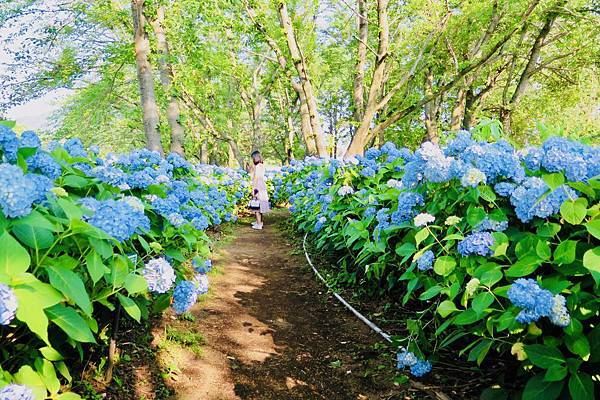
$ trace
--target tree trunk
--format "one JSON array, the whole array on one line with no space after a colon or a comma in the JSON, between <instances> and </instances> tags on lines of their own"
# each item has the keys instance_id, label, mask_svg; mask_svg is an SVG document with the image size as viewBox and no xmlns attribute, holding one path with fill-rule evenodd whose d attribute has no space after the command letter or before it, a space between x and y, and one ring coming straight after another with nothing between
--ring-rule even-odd
<instances>
[{"instance_id":1,"label":"tree trunk","mask_svg":"<svg viewBox=\"0 0 600 400\"><path fill-rule=\"evenodd\" d=\"M167 118L171 131L171 136L170 151L184 156L184 150L183 146L185 135L183 126L180 122L180 108L178 99L173 92L172 84L173 78L173 71L170 59L170 51L164 28L164 22L165 14L164 5L157 8L157 18L152 22L157 41L157 47L161 55L158 60L161 83L169 100L167 108Z\"/></svg>"},{"instance_id":2,"label":"tree trunk","mask_svg":"<svg viewBox=\"0 0 600 400\"><path fill-rule=\"evenodd\" d=\"M209 158L207 141L208 140L204 139L201 144L200 155L200 162L203 164L208 164Z\"/></svg>"},{"instance_id":3,"label":"tree trunk","mask_svg":"<svg viewBox=\"0 0 600 400\"><path fill-rule=\"evenodd\" d=\"M439 143L439 138L438 123L437 123L439 111L439 103L440 105L439 97L434 97L433 99L424 105L424 112L425 125L427 133L427 140L435 143ZM430 68L428 69L425 78L425 94L429 97L433 96L433 74Z\"/></svg>"},{"instance_id":4,"label":"tree trunk","mask_svg":"<svg viewBox=\"0 0 600 400\"><path fill-rule=\"evenodd\" d=\"M558 15L556 12L550 12L547 16L543 26L537 36L532 47L527 60L527 63L520 76L517 84L508 104L504 104L500 112L500 117L504 132L509 133L511 132L511 123L512 113L516 105L524 93L529 83L531 77L534 73L536 66L539 61L540 52L545 40L550 32L553 25ZM559 4L563 4L565 2L559 2Z\"/></svg>"},{"instance_id":5,"label":"tree trunk","mask_svg":"<svg viewBox=\"0 0 600 400\"><path fill-rule=\"evenodd\" d=\"M353 87L354 119L358 124L363 119L364 111L364 80L367 55L368 29L368 12L366 0L357 0L358 10L358 26L359 30L358 45L356 69Z\"/></svg>"},{"instance_id":6,"label":"tree trunk","mask_svg":"<svg viewBox=\"0 0 600 400\"><path fill-rule=\"evenodd\" d=\"M378 52L372 79L370 85L368 97L362 119L352 139L349 147L347 151L347 155L363 154L366 145L368 141L368 135L373 121L376 115L378 106L378 102L384 79L389 42L389 26L387 9L388 5L388 0L377 0L377 10L379 31L378 42Z\"/></svg>"},{"instance_id":7,"label":"tree trunk","mask_svg":"<svg viewBox=\"0 0 600 400\"><path fill-rule=\"evenodd\" d=\"M143 122L146 139L146 145L149 150L156 151L162 155L163 153L159 128L159 117L154 88L154 83L151 65L148 58L150 51L150 46L148 37L145 31L144 0L132 0L131 6L133 19L134 33L135 56L137 68L137 74L140 90Z\"/></svg>"},{"instance_id":8,"label":"tree trunk","mask_svg":"<svg viewBox=\"0 0 600 400\"><path fill-rule=\"evenodd\" d=\"M327 157L328 155L324 139L324 135L319 117L317 104L311 80L307 70L305 60L299 47L287 9L286 3L280 0L278 8L281 26L284 32L293 63L297 71L309 116L313 135L316 146L317 154L321 157Z\"/></svg>"}]
</instances>

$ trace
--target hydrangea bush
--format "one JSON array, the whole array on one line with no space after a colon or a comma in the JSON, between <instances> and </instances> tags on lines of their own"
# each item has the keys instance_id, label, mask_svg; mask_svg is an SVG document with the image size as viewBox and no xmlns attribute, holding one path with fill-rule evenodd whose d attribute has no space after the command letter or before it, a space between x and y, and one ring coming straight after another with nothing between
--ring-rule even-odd
<instances>
[{"instance_id":1,"label":"hydrangea bush","mask_svg":"<svg viewBox=\"0 0 600 400\"><path fill-rule=\"evenodd\" d=\"M522 399L546 398L594 399L600 364L599 288L600 280L600 175L600 148L557 137L548 138L541 146L516 149L504 139L483 140L485 131L459 131L442 146L427 142L413 152L390 143L347 161L308 158L283 169L282 175L273 178L277 200L288 203L299 230L311 233L317 246L338 256L340 260L335 281L375 295L384 295L415 311L397 331L407 333L395 337L396 344L407 350L398 354L398 368L410 367L413 376L421 376L428 372L442 355L452 351L484 368L488 354L513 360L520 368L507 368L507 385L487 392L504 399L510 391L522 392ZM509 385L523 379L527 383L518 389Z\"/></svg>"},{"instance_id":2,"label":"hydrangea bush","mask_svg":"<svg viewBox=\"0 0 600 400\"><path fill-rule=\"evenodd\" d=\"M39 139L33 132L25 132L18 136L5 123L0 125L0 291L0 398L22 399L78 399L78 395L67 391L72 378L68 366L69 360L82 359L90 348L106 340L106 331L111 329L115 308L120 307L132 318L138 321L173 304L174 312L186 312L208 288L206 273L210 270L208 228L236 218L236 204L249 192L246 173L213 166L191 164L175 153L163 158L157 153L141 149L128 154L99 156L96 148L86 148L77 138L43 148ZM205 268L194 272L192 260Z\"/></svg>"}]
</instances>

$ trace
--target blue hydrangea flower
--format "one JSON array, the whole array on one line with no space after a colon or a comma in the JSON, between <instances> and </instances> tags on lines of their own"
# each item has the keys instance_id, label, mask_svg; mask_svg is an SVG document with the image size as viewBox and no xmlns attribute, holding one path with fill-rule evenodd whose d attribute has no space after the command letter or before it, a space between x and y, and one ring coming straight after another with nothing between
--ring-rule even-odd
<instances>
[{"instance_id":1,"label":"blue hydrangea flower","mask_svg":"<svg viewBox=\"0 0 600 400\"><path fill-rule=\"evenodd\" d=\"M39 138L35 132L31 131L24 131L21 135L19 142L19 147L22 148L40 148L41 146L41 142Z\"/></svg>"},{"instance_id":2,"label":"blue hydrangea flower","mask_svg":"<svg viewBox=\"0 0 600 400\"><path fill-rule=\"evenodd\" d=\"M449 141L444 151L446 155L454 156L458 156L465 151L465 149L471 146L476 143L471 137L471 132L464 130L459 130L454 139Z\"/></svg>"},{"instance_id":3,"label":"blue hydrangea flower","mask_svg":"<svg viewBox=\"0 0 600 400\"><path fill-rule=\"evenodd\" d=\"M9 218L15 218L27 215L31 212L33 202L43 196L45 196L45 193L40 193L39 189L33 181L24 175L22 169L16 166L9 164L0 164L0 206L5 216Z\"/></svg>"},{"instance_id":4,"label":"blue hydrangea flower","mask_svg":"<svg viewBox=\"0 0 600 400\"><path fill-rule=\"evenodd\" d=\"M42 175L34 174L27 174L26 177L28 179L32 182L35 188L32 194L33 200L33 204L39 204L45 201L47 197L54 185L51 179L46 176Z\"/></svg>"},{"instance_id":5,"label":"blue hydrangea flower","mask_svg":"<svg viewBox=\"0 0 600 400\"><path fill-rule=\"evenodd\" d=\"M181 314L189 310L197 301L198 294L195 283L191 281L184 280L178 283L173 293L173 308L177 314Z\"/></svg>"},{"instance_id":6,"label":"blue hydrangea flower","mask_svg":"<svg viewBox=\"0 0 600 400\"><path fill-rule=\"evenodd\" d=\"M366 150L364 154L366 159L374 160L380 156L381 152L379 149L375 148L370 148Z\"/></svg>"},{"instance_id":7,"label":"blue hydrangea flower","mask_svg":"<svg viewBox=\"0 0 600 400\"><path fill-rule=\"evenodd\" d=\"M517 186L518 185L508 182L499 182L501 183L497 183L494 187L495 192L499 195L503 197L510 197L514 191Z\"/></svg>"},{"instance_id":8,"label":"blue hydrangea flower","mask_svg":"<svg viewBox=\"0 0 600 400\"><path fill-rule=\"evenodd\" d=\"M534 217L545 218L559 212L561 206L566 200L570 199L574 200L578 198L576 192L566 185L562 185L556 189L552 191L542 179L537 177L530 177L514 190L510 198L510 201L514 208L518 218L523 222L530 222Z\"/></svg>"},{"instance_id":9,"label":"blue hydrangea flower","mask_svg":"<svg viewBox=\"0 0 600 400\"><path fill-rule=\"evenodd\" d=\"M384 230L388 228L390 225L390 219L389 208L383 208L379 210L378 210L376 214L376 219L378 223L376 229L380 230Z\"/></svg>"},{"instance_id":10,"label":"blue hydrangea flower","mask_svg":"<svg viewBox=\"0 0 600 400\"><path fill-rule=\"evenodd\" d=\"M537 147L531 146L524 149L520 152L524 163L527 169L533 172L538 171L541 165L541 161L544 154L542 150Z\"/></svg>"},{"instance_id":11,"label":"blue hydrangea flower","mask_svg":"<svg viewBox=\"0 0 600 400\"><path fill-rule=\"evenodd\" d=\"M0 400L36 400L32 390L25 385L15 384L8 384L0 389Z\"/></svg>"},{"instance_id":12,"label":"blue hydrangea flower","mask_svg":"<svg viewBox=\"0 0 600 400\"><path fill-rule=\"evenodd\" d=\"M8 286L0 282L0 325L8 325L12 321L15 316L18 305L17 299L12 289Z\"/></svg>"},{"instance_id":13,"label":"blue hydrangea flower","mask_svg":"<svg viewBox=\"0 0 600 400\"><path fill-rule=\"evenodd\" d=\"M429 270L433 268L433 264L435 257L435 256L433 252L434 251L428 250L422 254L417 260L417 265L418 269L422 271Z\"/></svg>"},{"instance_id":14,"label":"blue hydrangea flower","mask_svg":"<svg viewBox=\"0 0 600 400\"><path fill-rule=\"evenodd\" d=\"M167 218L170 223L175 227L177 228L185 224L186 222L185 218L179 213L170 213Z\"/></svg>"},{"instance_id":15,"label":"blue hydrangea flower","mask_svg":"<svg viewBox=\"0 0 600 400\"><path fill-rule=\"evenodd\" d=\"M541 288L535 280L531 279L520 278L515 281L508 290L508 296L511 302L516 306L523 309L518 315L516 319L518 322L526 324L537 321L539 318L550 315L554 306L554 298L551 292Z\"/></svg>"},{"instance_id":16,"label":"blue hydrangea flower","mask_svg":"<svg viewBox=\"0 0 600 400\"><path fill-rule=\"evenodd\" d=\"M375 175L376 173L374 169L370 167L366 167L361 170L361 175L365 177L371 177Z\"/></svg>"},{"instance_id":17,"label":"blue hydrangea flower","mask_svg":"<svg viewBox=\"0 0 600 400\"><path fill-rule=\"evenodd\" d=\"M80 138L71 138L66 141L63 146L66 151L68 152L71 157L80 157L87 158L88 156L87 152Z\"/></svg>"},{"instance_id":18,"label":"blue hydrangea flower","mask_svg":"<svg viewBox=\"0 0 600 400\"><path fill-rule=\"evenodd\" d=\"M402 369L408 366L409 367L417 363L418 359L415 354L406 350L402 350L402 351L397 353L397 367L398 369Z\"/></svg>"},{"instance_id":19,"label":"blue hydrangea flower","mask_svg":"<svg viewBox=\"0 0 600 400\"><path fill-rule=\"evenodd\" d=\"M150 229L150 221L143 211L133 207L125 201L121 200L108 200L100 201L90 198L81 200L82 204L89 208L93 211L93 215L84 217L90 224L102 230L116 239L120 242L127 240L137 233L141 233Z\"/></svg>"},{"instance_id":20,"label":"blue hydrangea flower","mask_svg":"<svg viewBox=\"0 0 600 400\"><path fill-rule=\"evenodd\" d=\"M432 367L431 363L429 361L423 360L419 360L414 365L410 366L410 371L413 376L417 377L421 377L425 375L431 371Z\"/></svg>"},{"instance_id":21,"label":"blue hydrangea flower","mask_svg":"<svg viewBox=\"0 0 600 400\"><path fill-rule=\"evenodd\" d=\"M464 238L458 245L458 251L461 255L465 257L471 255L490 256L494 253L491 248L494 244L494 239L490 232L477 232L469 235Z\"/></svg>"},{"instance_id":22,"label":"blue hydrangea flower","mask_svg":"<svg viewBox=\"0 0 600 400\"><path fill-rule=\"evenodd\" d=\"M501 232L506 230L508 227L508 221L505 220L501 221L492 220L487 217L473 229L474 232L491 231Z\"/></svg>"},{"instance_id":23,"label":"blue hydrangea flower","mask_svg":"<svg viewBox=\"0 0 600 400\"><path fill-rule=\"evenodd\" d=\"M421 194L409 191L400 193L398 197L398 207L396 211L392 213L391 219L394 225L399 225L404 222L412 220L418 212L416 209L417 206L424 206L424 200Z\"/></svg>"},{"instance_id":24,"label":"blue hydrangea flower","mask_svg":"<svg viewBox=\"0 0 600 400\"><path fill-rule=\"evenodd\" d=\"M368 207L364 212L364 218L369 218L375 215L376 213L376 208L374 207Z\"/></svg>"},{"instance_id":25,"label":"blue hydrangea flower","mask_svg":"<svg viewBox=\"0 0 600 400\"><path fill-rule=\"evenodd\" d=\"M38 172L52 179L56 179L61 176L62 172L62 168L54 159L51 155L42 151L38 150L37 153L30 157L28 157L26 161L28 170L30 172Z\"/></svg>"},{"instance_id":26,"label":"blue hydrangea flower","mask_svg":"<svg viewBox=\"0 0 600 400\"><path fill-rule=\"evenodd\" d=\"M142 273L148 284L149 291L161 294L169 291L175 282L176 277L174 269L166 259L162 257L150 260L145 265Z\"/></svg>"},{"instance_id":27,"label":"blue hydrangea flower","mask_svg":"<svg viewBox=\"0 0 600 400\"><path fill-rule=\"evenodd\" d=\"M317 232L321 230L327 220L328 219L324 216L320 216L317 220L317 221L313 229L313 232Z\"/></svg>"},{"instance_id":28,"label":"blue hydrangea flower","mask_svg":"<svg viewBox=\"0 0 600 400\"><path fill-rule=\"evenodd\" d=\"M196 287L196 292L198 296L203 295L207 293L209 289L209 280L206 274L203 274L200 273L196 274L193 281Z\"/></svg>"},{"instance_id":29,"label":"blue hydrangea flower","mask_svg":"<svg viewBox=\"0 0 600 400\"><path fill-rule=\"evenodd\" d=\"M18 139L15 133L9 128L3 125L0 125L0 149L8 161L13 162L17 160L17 155L19 143Z\"/></svg>"}]
</instances>

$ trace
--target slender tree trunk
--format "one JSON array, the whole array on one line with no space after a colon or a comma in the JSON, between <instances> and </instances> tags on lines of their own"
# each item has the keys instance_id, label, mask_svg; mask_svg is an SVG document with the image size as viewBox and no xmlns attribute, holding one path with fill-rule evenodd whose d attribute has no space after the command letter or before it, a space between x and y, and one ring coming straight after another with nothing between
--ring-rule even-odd
<instances>
[{"instance_id":1,"label":"slender tree trunk","mask_svg":"<svg viewBox=\"0 0 600 400\"><path fill-rule=\"evenodd\" d=\"M376 115L378 106L378 102L384 80L386 61L388 56L389 36L389 27L387 7L388 7L388 0L377 0L377 9L379 33L378 40L378 52L367 101L362 119L353 137L347 152L348 155L363 154L365 147L369 140L368 136L371 125Z\"/></svg>"},{"instance_id":2,"label":"slender tree trunk","mask_svg":"<svg viewBox=\"0 0 600 400\"><path fill-rule=\"evenodd\" d=\"M207 141L208 140L204 139L201 144L200 155L200 162L203 164L208 164L209 158Z\"/></svg>"},{"instance_id":3,"label":"slender tree trunk","mask_svg":"<svg viewBox=\"0 0 600 400\"><path fill-rule=\"evenodd\" d=\"M164 22L165 14L164 5L157 8L157 17L152 23L156 37L158 50L161 54L158 61L161 83L169 99L169 103L167 107L167 118L171 131L171 136L170 151L184 156L184 150L183 146L185 135L184 128L180 121L180 108L177 96L173 92L172 84L173 78L173 71L170 59L170 51L164 28Z\"/></svg>"},{"instance_id":4,"label":"slender tree trunk","mask_svg":"<svg viewBox=\"0 0 600 400\"><path fill-rule=\"evenodd\" d=\"M434 97L433 99L424 105L425 115L424 117L427 134L427 140L435 143L439 143L439 138L438 123L437 123L439 111L439 104L440 102L438 97ZM433 88L433 74L430 68L428 69L425 78L425 92L426 96L433 96L434 91Z\"/></svg>"},{"instance_id":5,"label":"slender tree trunk","mask_svg":"<svg viewBox=\"0 0 600 400\"><path fill-rule=\"evenodd\" d=\"M358 10L358 24L359 32L358 41L356 69L353 87L354 119L358 124L363 119L364 111L364 82L367 54L368 30L368 12L366 0L357 0Z\"/></svg>"},{"instance_id":6,"label":"slender tree trunk","mask_svg":"<svg viewBox=\"0 0 600 400\"><path fill-rule=\"evenodd\" d=\"M465 114L467 98L467 93L470 89L472 82L468 82L466 77L465 79L465 83L458 89L457 96L454 107L451 114L450 130L455 131L459 130L463 121Z\"/></svg>"},{"instance_id":7,"label":"slender tree trunk","mask_svg":"<svg viewBox=\"0 0 600 400\"><path fill-rule=\"evenodd\" d=\"M279 8L280 23L284 32L293 63L296 68L299 78L310 119L310 123L316 146L317 154L321 157L327 157L328 155L324 139L324 135L319 116L316 98L310 77L307 70L305 60L299 47L287 9L286 3L280 0L278 10Z\"/></svg>"},{"instance_id":8,"label":"slender tree trunk","mask_svg":"<svg viewBox=\"0 0 600 400\"><path fill-rule=\"evenodd\" d=\"M148 38L144 28L146 20L144 14L144 0L132 0L131 6L133 19L134 33L135 56L137 68L137 74L140 90L143 122L146 139L146 144L148 149L163 154L159 126L159 117L154 88L154 83L151 65L148 58L150 53L150 46Z\"/></svg>"}]
</instances>

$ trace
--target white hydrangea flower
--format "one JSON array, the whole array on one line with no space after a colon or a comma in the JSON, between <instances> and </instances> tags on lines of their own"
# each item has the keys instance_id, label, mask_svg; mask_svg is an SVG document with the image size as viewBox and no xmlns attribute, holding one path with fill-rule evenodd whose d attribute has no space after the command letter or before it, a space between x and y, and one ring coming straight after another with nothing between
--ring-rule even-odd
<instances>
[{"instance_id":1,"label":"white hydrangea flower","mask_svg":"<svg viewBox=\"0 0 600 400\"><path fill-rule=\"evenodd\" d=\"M418 227L427 225L430 223L435 221L435 217L433 215L426 213L419 213L414 219L414 225Z\"/></svg>"}]
</instances>

